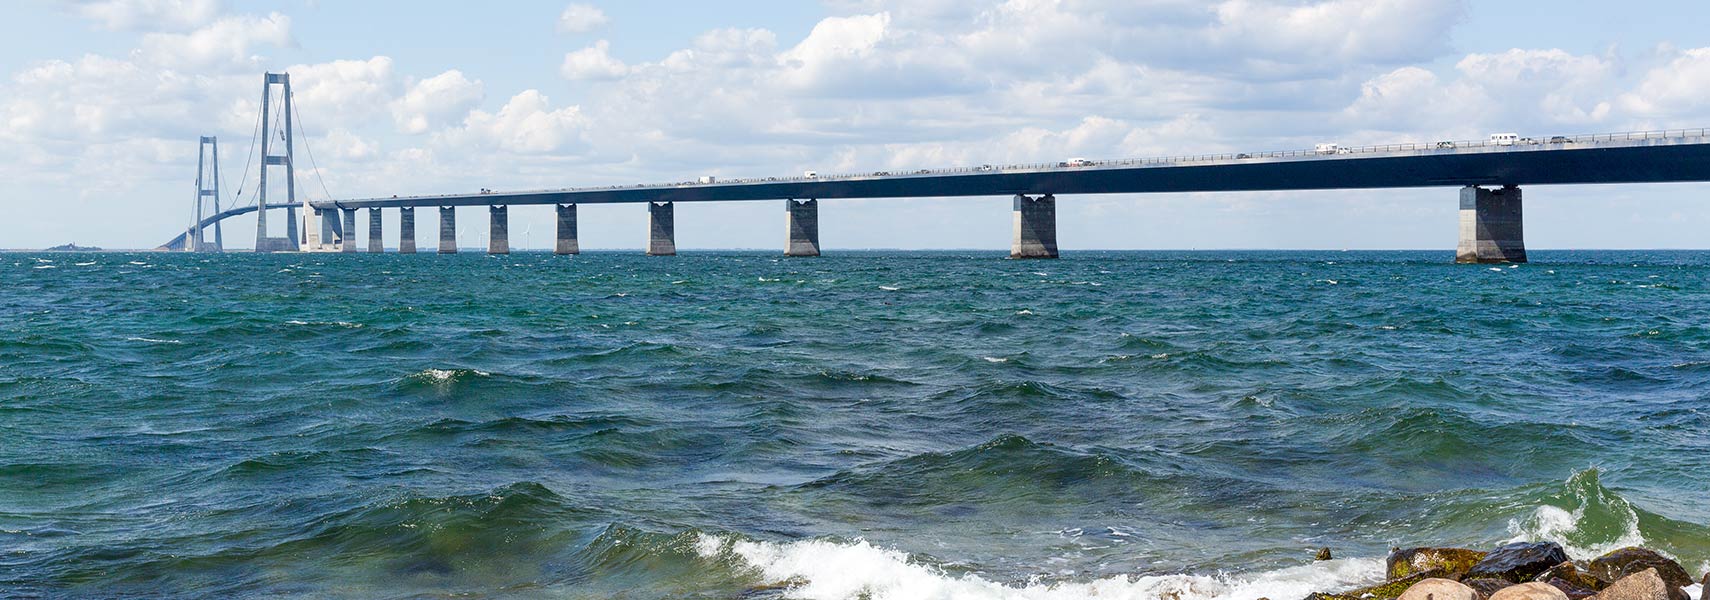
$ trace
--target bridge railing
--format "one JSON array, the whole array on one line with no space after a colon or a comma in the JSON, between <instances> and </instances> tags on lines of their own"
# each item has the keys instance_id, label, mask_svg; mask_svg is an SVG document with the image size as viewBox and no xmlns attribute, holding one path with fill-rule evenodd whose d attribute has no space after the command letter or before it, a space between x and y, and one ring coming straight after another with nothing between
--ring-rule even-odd
<instances>
[{"instance_id":1,"label":"bridge railing","mask_svg":"<svg viewBox=\"0 0 1710 600\"><path fill-rule=\"evenodd\" d=\"M1536 146L1561 146L1660 139L1710 138L1710 128L1700 128L1525 138L1506 143L1489 140L1456 140L1298 150L1290 150L1244 153L1223 153L1127 159L988 165L907 171L878 171L866 173L845 173L804 176L731 178L709 183L692 181L658 184L617 185L518 192L512 194L547 193L596 190L657 189L742 184L838 181L913 176L934 176L985 173L1032 172L1110 167L1131 167L1162 166L1261 159L1316 157L1490 148L1517 149ZM467 197L467 193L410 197L422 199Z\"/></svg>"}]
</instances>

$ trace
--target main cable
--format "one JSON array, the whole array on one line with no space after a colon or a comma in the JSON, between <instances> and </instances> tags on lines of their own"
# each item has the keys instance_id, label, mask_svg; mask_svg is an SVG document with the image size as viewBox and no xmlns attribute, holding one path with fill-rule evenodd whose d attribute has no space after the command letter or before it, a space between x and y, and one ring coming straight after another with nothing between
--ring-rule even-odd
<instances>
[{"instance_id":1,"label":"main cable","mask_svg":"<svg viewBox=\"0 0 1710 600\"><path fill-rule=\"evenodd\" d=\"M309 140L309 136L304 135L304 145L311 162L311 166L322 188L327 200L331 201L333 198L321 175L321 171L316 163ZM294 98L294 92L292 92L290 103L292 111L296 117L297 127L297 131L302 131L306 128L303 125L300 111L297 107Z\"/></svg>"}]
</instances>

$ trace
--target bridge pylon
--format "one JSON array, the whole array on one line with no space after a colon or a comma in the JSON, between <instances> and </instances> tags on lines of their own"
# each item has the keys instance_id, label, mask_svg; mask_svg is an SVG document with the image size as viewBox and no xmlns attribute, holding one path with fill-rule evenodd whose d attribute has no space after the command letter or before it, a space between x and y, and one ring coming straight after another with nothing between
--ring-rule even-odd
<instances>
[{"instance_id":1,"label":"bridge pylon","mask_svg":"<svg viewBox=\"0 0 1710 600\"><path fill-rule=\"evenodd\" d=\"M217 219L213 224L214 234L214 243L208 244L203 225L208 216L217 215L221 212L220 203L220 176L217 137L201 136L199 140L198 167L193 222L183 249L192 252L223 252L223 235L221 224ZM212 211L207 210L211 201Z\"/></svg>"},{"instance_id":2,"label":"bridge pylon","mask_svg":"<svg viewBox=\"0 0 1710 600\"><path fill-rule=\"evenodd\" d=\"M301 247L295 194L293 104L289 73L265 73L260 120L261 171L259 177L256 252L298 251ZM287 231L283 238L269 237L267 224L268 188L269 167L284 167L286 177ZM281 123L274 123L273 100L275 86L279 87ZM283 154L274 155L273 142L276 134L283 145ZM282 125L276 133L274 125Z\"/></svg>"}]
</instances>

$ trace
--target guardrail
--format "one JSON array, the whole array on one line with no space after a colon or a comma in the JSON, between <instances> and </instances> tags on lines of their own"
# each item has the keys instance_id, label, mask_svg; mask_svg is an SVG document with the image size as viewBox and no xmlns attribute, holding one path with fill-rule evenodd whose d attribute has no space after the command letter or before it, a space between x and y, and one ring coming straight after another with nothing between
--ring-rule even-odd
<instances>
[{"instance_id":1,"label":"guardrail","mask_svg":"<svg viewBox=\"0 0 1710 600\"><path fill-rule=\"evenodd\" d=\"M1490 140L1449 141L1346 147L1337 147L1333 150L1295 150L1242 153L1227 153L1095 161L993 165L920 170L909 172L878 171L870 173L853 173L807 176L726 179L710 183L692 181L658 184L621 185L510 192L514 194L523 194L632 189L662 189L709 186L856 180L893 177L934 176L982 173L1033 172L1111 167L1131 167L1179 165L1203 162L1306 157L1318 157L1485 148L1519 149L1535 146L1559 146L1658 139L1710 138L1710 128L1701 128L1528 138L1524 137L1512 142L1499 142ZM414 199L466 197L470 194L443 194L407 197Z\"/></svg>"}]
</instances>

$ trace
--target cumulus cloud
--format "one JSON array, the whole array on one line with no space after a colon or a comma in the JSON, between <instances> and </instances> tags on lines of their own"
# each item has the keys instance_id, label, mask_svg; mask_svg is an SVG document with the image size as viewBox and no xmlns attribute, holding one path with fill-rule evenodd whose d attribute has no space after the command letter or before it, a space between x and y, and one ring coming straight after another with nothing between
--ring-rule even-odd
<instances>
[{"instance_id":1,"label":"cumulus cloud","mask_svg":"<svg viewBox=\"0 0 1710 600\"><path fill-rule=\"evenodd\" d=\"M576 3L570 5L565 8L558 19L557 26L558 31L562 33L586 33L591 32L609 23L609 19L601 9L587 4Z\"/></svg>"},{"instance_id":2,"label":"cumulus cloud","mask_svg":"<svg viewBox=\"0 0 1710 600\"><path fill-rule=\"evenodd\" d=\"M1648 118L1661 117L1674 117L1696 114L1702 116L1710 106L1710 98L1706 98L1704 91L1710 84L1710 48L1695 48L1679 52L1666 63L1649 70L1633 91L1622 96L1619 100L1622 107Z\"/></svg>"},{"instance_id":3,"label":"cumulus cloud","mask_svg":"<svg viewBox=\"0 0 1710 600\"><path fill-rule=\"evenodd\" d=\"M530 89L515 95L496 114L478 110L470 112L461 127L445 132L440 140L445 147L472 147L525 154L539 154L563 151L581 144L580 133L588 121L577 105L553 110L548 97L536 90Z\"/></svg>"},{"instance_id":4,"label":"cumulus cloud","mask_svg":"<svg viewBox=\"0 0 1710 600\"><path fill-rule=\"evenodd\" d=\"M393 101L390 106L398 131L413 134L424 133L462 116L481 102L484 95L483 84L479 81L470 81L459 70L449 70L439 75L416 82L403 96Z\"/></svg>"},{"instance_id":5,"label":"cumulus cloud","mask_svg":"<svg viewBox=\"0 0 1710 600\"><path fill-rule=\"evenodd\" d=\"M629 72L627 65L611 56L609 52L610 44L605 40L600 40L590 47L567 53L561 65L560 72L566 78L572 80L612 80L621 78Z\"/></svg>"},{"instance_id":6,"label":"cumulus cloud","mask_svg":"<svg viewBox=\"0 0 1710 600\"><path fill-rule=\"evenodd\" d=\"M221 18L206 26L187 33L148 33L143 38L136 56L157 65L190 70L235 69L253 69L262 63L262 58L251 53L254 49L264 46L281 47L291 43L291 19L277 12L264 17L245 16Z\"/></svg>"},{"instance_id":7,"label":"cumulus cloud","mask_svg":"<svg viewBox=\"0 0 1710 600\"><path fill-rule=\"evenodd\" d=\"M111 30L183 31L199 27L211 21L224 10L223 0L68 0L69 7L82 17L95 21L101 27Z\"/></svg>"}]
</instances>

